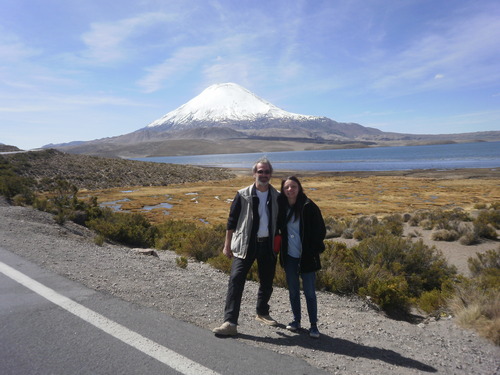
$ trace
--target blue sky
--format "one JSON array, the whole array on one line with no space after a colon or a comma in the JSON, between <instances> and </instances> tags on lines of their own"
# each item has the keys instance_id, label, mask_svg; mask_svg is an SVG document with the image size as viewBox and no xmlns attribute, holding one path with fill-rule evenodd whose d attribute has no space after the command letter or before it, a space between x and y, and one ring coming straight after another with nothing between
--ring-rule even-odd
<instances>
[{"instance_id":1,"label":"blue sky","mask_svg":"<svg viewBox=\"0 0 500 375\"><path fill-rule=\"evenodd\" d=\"M342 122L353 122L387 131L418 134L429 134L500 130L500 2L496 0L318 0L311 1L279 0L119 0L3 0L0 4L0 142L28 149L51 143L98 139L128 133L143 127L186 102L214 83L235 82L281 108L294 113L323 116Z\"/></svg>"}]
</instances>

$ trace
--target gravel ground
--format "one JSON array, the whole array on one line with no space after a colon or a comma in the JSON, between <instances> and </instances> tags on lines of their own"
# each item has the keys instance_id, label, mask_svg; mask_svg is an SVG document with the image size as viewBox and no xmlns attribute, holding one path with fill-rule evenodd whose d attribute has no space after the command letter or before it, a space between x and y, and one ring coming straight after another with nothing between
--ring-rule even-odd
<instances>
[{"instance_id":1,"label":"gravel ground","mask_svg":"<svg viewBox=\"0 0 500 375\"><path fill-rule=\"evenodd\" d=\"M500 349L472 332L458 327L451 318L430 320L415 324L388 319L364 301L353 297L342 297L327 293L318 293L320 340L310 339L305 330L297 334L288 332L284 327L291 319L287 291L276 287L271 300L272 316L280 322L279 327L267 327L254 320L257 285L251 281L246 286L242 307L238 337L233 339L280 353L301 358L313 365L334 374L423 374L428 373L451 374L500 374ZM22 207L9 206L0 200L0 246L55 272L97 290L114 295L120 298L157 309L167 314L209 330L221 324L228 276L203 264L190 261L186 270L176 266L176 255L171 252L160 252L159 257L142 255L137 250L111 245L98 246L93 243L93 233L71 222L59 227L49 214Z\"/></svg>"}]
</instances>

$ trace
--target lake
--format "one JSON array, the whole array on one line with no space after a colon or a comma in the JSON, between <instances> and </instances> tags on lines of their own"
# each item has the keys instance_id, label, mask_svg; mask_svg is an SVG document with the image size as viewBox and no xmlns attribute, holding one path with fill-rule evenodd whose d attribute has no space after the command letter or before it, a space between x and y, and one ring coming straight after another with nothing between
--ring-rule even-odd
<instances>
[{"instance_id":1,"label":"lake","mask_svg":"<svg viewBox=\"0 0 500 375\"><path fill-rule=\"evenodd\" d=\"M437 145L348 149L303 151L232 154L200 155L138 158L134 159L142 161L233 168L251 168L254 162L262 156L267 156L276 170L344 171L386 171L424 169L492 168L500 167L500 142L479 142L472 143Z\"/></svg>"}]
</instances>

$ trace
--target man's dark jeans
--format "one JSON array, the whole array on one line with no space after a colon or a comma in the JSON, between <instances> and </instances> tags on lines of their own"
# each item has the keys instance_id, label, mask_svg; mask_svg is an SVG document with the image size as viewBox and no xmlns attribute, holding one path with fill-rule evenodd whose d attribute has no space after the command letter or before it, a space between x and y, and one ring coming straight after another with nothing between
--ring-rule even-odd
<instances>
[{"instance_id":1,"label":"man's dark jeans","mask_svg":"<svg viewBox=\"0 0 500 375\"><path fill-rule=\"evenodd\" d=\"M227 293L224 316L224 320L237 325L239 316L242 297L247 275L254 261L257 260L259 278L260 284L257 299L256 313L260 315L269 315L269 302L273 289L273 281L275 273L276 263L276 257L269 241L263 242L258 242L252 241L245 259L237 258L233 258Z\"/></svg>"}]
</instances>

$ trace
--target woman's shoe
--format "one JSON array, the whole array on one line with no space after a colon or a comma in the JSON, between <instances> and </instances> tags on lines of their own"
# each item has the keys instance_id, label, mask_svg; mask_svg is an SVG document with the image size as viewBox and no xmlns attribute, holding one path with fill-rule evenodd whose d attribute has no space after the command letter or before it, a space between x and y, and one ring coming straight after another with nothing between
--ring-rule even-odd
<instances>
[{"instance_id":1,"label":"woman's shoe","mask_svg":"<svg viewBox=\"0 0 500 375\"><path fill-rule=\"evenodd\" d=\"M311 326L310 330L309 331L309 336L313 338L319 338L320 336L319 330L318 330L317 326Z\"/></svg>"},{"instance_id":2,"label":"woman's shoe","mask_svg":"<svg viewBox=\"0 0 500 375\"><path fill-rule=\"evenodd\" d=\"M294 332L300 329L300 322L294 321L293 321L287 325L286 328L288 330Z\"/></svg>"}]
</instances>

